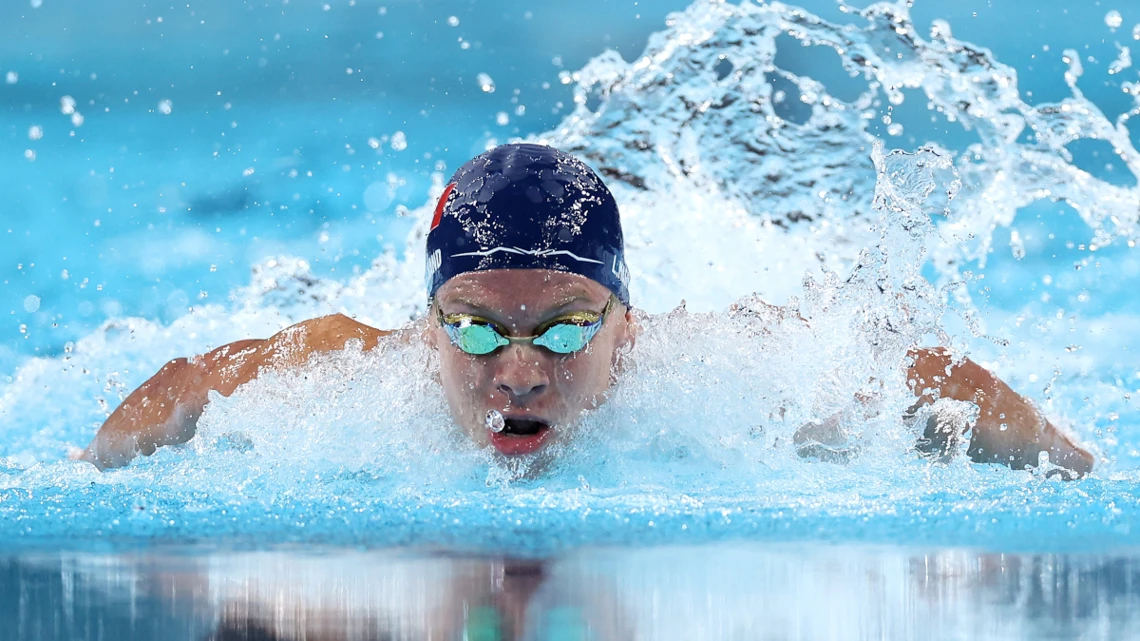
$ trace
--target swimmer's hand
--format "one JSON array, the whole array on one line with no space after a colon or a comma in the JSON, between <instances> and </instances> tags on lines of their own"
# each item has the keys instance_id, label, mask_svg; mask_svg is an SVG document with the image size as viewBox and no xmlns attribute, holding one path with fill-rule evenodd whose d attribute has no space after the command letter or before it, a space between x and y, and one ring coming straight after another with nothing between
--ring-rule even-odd
<instances>
[{"instance_id":1,"label":"swimmer's hand","mask_svg":"<svg viewBox=\"0 0 1140 641\"><path fill-rule=\"evenodd\" d=\"M210 390L228 396L241 385L254 379L265 369L300 367L314 354L342 350L350 340L360 340L366 350L374 348L381 337L391 333L370 327L340 314L306 321L289 327L270 338L245 340L229 344L194 359L179 358L172 361L127 397L105 422L87 448L74 457L92 463L102 470L124 466L139 454L150 455L159 447L186 442L195 434L197 422L207 404Z\"/></svg>"},{"instance_id":2,"label":"swimmer's hand","mask_svg":"<svg viewBox=\"0 0 1140 641\"><path fill-rule=\"evenodd\" d=\"M138 454L150 455L160 446L185 442L193 436L197 420L204 408L209 387L206 383L209 373L202 360L189 360L181 358L170 362L126 399L105 422L89 445L77 458L95 464L100 470L124 466Z\"/></svg>"},{"instance_id":3,"label":"swimmer's hand","mask_svg":"<svg viewBox=\"0 0 1140 641\"><path fill-rule=\"evenodd\" d=\"M1087 476L1093 468L1094 456L1078 445L1066 434L1047 420L1032 403L1012 390L1009 386L983 367L967 359L956 362L945 349L912 349L913 364L908 372L909 384L919 399L914 409L932 403L938 398L948 398L977 404L978 416L972 427L963 425L956 429L970 429L970 442L967 454L974 462L1003 464L1017 470L1038 466L1042 452L1048 455L1049 462L1070 472L1067 478ZM955 440L944 434L927 434L924 440L951 443Z\"/></svg>"},{"instance_id":4,"label":"swimmer's hand","mask_svg":"<svg viewBox=\"0 0 1140 641\"><path fill-rule=\"evenodd\" d=\"M793 436L793 443L797 455L803 458L838 464L850 463L859 453L860 449L839 426L840 415L837 414L819 423L808 423L798 428Z\"/></svg>"}]
</instances>

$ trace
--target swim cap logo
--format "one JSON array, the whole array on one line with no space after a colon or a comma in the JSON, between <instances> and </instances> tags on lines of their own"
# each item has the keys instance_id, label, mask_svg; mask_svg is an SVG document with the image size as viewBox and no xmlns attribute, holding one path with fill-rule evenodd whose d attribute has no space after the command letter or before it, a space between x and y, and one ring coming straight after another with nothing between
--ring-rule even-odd
<instances>
[{"instance_id":1,"label":"swim cap logo","mask_svg":"<svg viewBox=\"0 0 1140 641\"><path fill-rule=\"evenodd\" d=\"M624 286L628 287L630 279L630 273L628 268L624 261L619 261L619 257L615 255L612 260L611 272Z\"/></svg>"},{"instance_id":2,"label":"swim cap logo","mask_svg":"<svg viewBox=\"0 0 1140 641\"><path fill-rule=\"evenodd\" d=\"M440 250L438 248L427 257L426 264L426 274L429 281L437 270L439 270L442 264L442 255Z\"/></svg>"},{"instance_id":3,"label":"swim cap logo","mask_svg":"<svg viewBox=\"0 0 1140 641\"><path fill-rule=\"evenodd\" d=\"M456 183L450 183L444 189L437 204L431 224L429 229L429 233L437 227L440 223L442 215L448 199L456 185Z\"/></svg>"}]
</instances>

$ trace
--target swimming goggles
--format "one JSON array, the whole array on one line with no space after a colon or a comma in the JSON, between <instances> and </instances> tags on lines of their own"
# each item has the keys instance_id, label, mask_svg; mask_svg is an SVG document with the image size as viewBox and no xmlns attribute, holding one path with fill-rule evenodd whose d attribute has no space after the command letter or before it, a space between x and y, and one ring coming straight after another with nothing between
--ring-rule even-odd
<instances>
[{"instance_id":1,"label":"swimming goggles","mask_svg":"<svg viewBox=\"0 0 1140 641\"><path fill-rule=\"evenodd\" d=\"M582 350L601 328L608 313L613 305L614 298L612 295L601 312L583 311L559 316L540 325L533 336L519 337L507 336L504 328L490 320L469 314L445 314L437 307L439 321L454 345L467 354L476 355L486 355L512 343L521 342L530 342L557 354L567 355Z\"/></svg>"}]
</instances>

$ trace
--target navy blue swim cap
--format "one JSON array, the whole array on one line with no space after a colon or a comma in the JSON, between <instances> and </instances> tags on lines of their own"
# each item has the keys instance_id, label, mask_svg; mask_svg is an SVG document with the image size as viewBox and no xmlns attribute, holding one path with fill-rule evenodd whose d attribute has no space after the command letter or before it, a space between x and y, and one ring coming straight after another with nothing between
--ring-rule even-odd
<instances>
[{"instance_id":1,"label":"navy blue swim cap","mask_svg":"<svg viewBox=\"0 0 1140 641\"><path fill-rule=\"evenodd\" d=\"M427 238L426 281L429 301L447 280L464 273L503 269L547 269L583 275L609 288L622 303L629 304L628 285L629 273L624 260L624 242L617 205L610 191L590 168L569 154L547 146L532 144L507 144L475 157L457 170L441 194Z\"/></svg>"}]
</instances>

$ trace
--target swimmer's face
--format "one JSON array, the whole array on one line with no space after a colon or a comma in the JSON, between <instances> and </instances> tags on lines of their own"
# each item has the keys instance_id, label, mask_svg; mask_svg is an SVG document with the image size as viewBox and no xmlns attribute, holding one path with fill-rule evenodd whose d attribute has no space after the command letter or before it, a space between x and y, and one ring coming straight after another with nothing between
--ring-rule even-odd
<instances>
[{"instance_id":1,"label":"swimmer's face","mask_svg":"<svg viewBox=\"0 0 1140 641\"><path fill-rule=\"evenodd\" d=\"M532 453L556 440L565 440L583 410L592 409L604 401L612 382L620 355L632 340L632 320L628 308L615 300L601 327L583 350L563 356L528 342L516 342L483 356L469 355L453 345L433 308L429 317L429 341L440 354L440 379L455 422L480 445L491 444L505 456ZM514 269L463 274L450 280L438 290L434 302L445 315L468 314L493 322L511 336L533 336L539 327L560 317L577 312L601 312L610 300L611 292L602 285L579 275L546 270ZM506 420L506 429L497 435L487 428L486 417L489 410L499 411Z\"/></svg>"}]
</instances>

